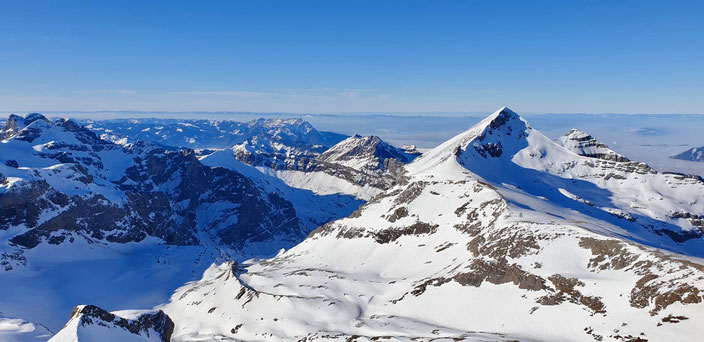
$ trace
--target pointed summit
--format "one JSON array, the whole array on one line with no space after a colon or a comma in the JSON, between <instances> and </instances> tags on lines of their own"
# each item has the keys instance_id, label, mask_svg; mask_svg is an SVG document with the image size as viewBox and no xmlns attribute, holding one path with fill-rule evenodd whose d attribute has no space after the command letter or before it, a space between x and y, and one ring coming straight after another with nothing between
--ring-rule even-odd
<instances>
[{"instance_id":1,"label":"pointed summit","mask_svg":"<svg viewBox=\"0 0 704 342\"><path fill-rule=\"evenodd\" d=\"M423 172L453 158L459 158L464 154L466 158L470 155L476 155L483 159L490 158L497 158L503 155L512 154L528 145L526 139L533 131L530 125L518 114L507 107L502 107L466 131L454 137L418 158L406 168L415 172Z\"/></svg>"},{"instance_id":2,"label":"pointed summit","mask_svg":"<svg viewBox=\"0 0 704 342\"><path fill-rule=\"evenodd\" d=\"M488 126L492 129L497 129L502 126L510 122L515 121L520 121L527 125L527 123L516 113L507 107L503 107L495 112L482 122L489 120Z\"/></svg>"},{"instance_id":3,"label":"pointed summit","mask_svg":"<svg viewBox=\"0 0 704 342\"><path fill-rule=\"evenodd\" d=\"M492 114L492 116L512 117L520 118L520 115L513 111L509 108L505 106L504 106Z\"/></svg>"}]
</instances>

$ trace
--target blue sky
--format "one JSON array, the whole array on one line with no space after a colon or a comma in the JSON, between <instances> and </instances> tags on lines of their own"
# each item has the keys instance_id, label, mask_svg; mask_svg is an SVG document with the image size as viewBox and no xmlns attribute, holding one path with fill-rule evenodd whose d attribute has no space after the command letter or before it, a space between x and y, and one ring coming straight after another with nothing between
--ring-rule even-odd
<instances>
[{"instance_id":1,"label":"blue sky","mask_svg":"<svg viewBox=\"0 0 704 342\"><path fill-rule=\"evenodd\" d=\"M281 1L168 2L152 1L2 1L0 13L0 111L131 110L153 111L364 112L489 112L506 105L520 112L704 113L704 48L703 1Z\"/></svg>"}]
</instances>

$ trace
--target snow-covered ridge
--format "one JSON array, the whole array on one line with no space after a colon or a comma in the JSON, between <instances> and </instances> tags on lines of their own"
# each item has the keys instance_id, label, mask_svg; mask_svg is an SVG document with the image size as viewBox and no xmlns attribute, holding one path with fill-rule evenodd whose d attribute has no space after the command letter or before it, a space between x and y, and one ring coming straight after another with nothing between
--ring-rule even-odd
<instances>
[{"instance_id":1,"label":"snow-covered ridge","mask_svg":"<svg viewBox=\"0 0 704 342\"><path fill-rule=\"evenodd\" d=\"M464 340L578 341L697 340L702 332L698 324L704 308L704 245L701 232L704 225L704 184L700 178L657 172L642 163L584 156L547 138L509 108L502 108L475 126L403 166L401 175L350 216L321 225L298 245L269 259L222 263L208 268L200 281L190 282L176 290L169 301L157 307L174 321L173 341L228 339L249 341L332 340L399 340L403 341ZM290 158L295 168L256 170L238 160L236 148L218 151L202 159L202 164L230 169L250 179L262 193L275 192L286 198L293 197L270 171L362 175L361 171L329 161ZM149 176L142 179L135 184L149 183ZM346 160L344 152L334 159ZM314 201L302 206L317 207Z\"/></svg>"}]
</instances>

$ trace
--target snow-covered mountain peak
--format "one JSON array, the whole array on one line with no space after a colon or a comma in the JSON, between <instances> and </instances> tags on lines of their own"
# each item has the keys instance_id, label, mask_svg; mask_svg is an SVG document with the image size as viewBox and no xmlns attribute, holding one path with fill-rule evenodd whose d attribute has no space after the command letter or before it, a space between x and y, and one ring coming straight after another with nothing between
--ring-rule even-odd
<instances>
[{"instance_id":1,"label":"snow-covered mountain peak","mask_svg":"<svg viewBox=\"0 0 704 342\"><path fill-rule=\"evenodd\" d=\"M502 108L493 113L489 116L487 118L491 123L492 128L496 128L513 120L522 120L524 121L522 117L518 114L507 107L502 107Z\"/></svg>"},{"instance_id":2,"label":"snow-covered mountain peak","mask_svg":"<svg viewBox=\"0 0 704 342\"><path fill-rule=\"evenodd\" d=\"M33 125L35 130L39 129L43 126L44 127L51 126L51 122L45 117L41 114L37 113L31 113L24 117L15 114L11 114L5 122L5 126L3 128L0 132L0 140L8 139L16 135L27 127Z\"/></svg>"},{"instance_id":3,"label":"snow-covered mountain peak","mask_svg":"<svg viewBox=\"0 0 704 342\"><path fill-rule=\"evenodd\" d=\"M13 114L9 115L8 120L7 118L5 129L12 128L17 129L21 129L25 127L35 121L40 120L47 122L50 122L45 116L39 113L30 113L24 117L17 115Z\"/></svg>"},{"instance_id":4,"label":"snow-covered mountain peak","mask_svg":"<svg viewBox=\"0 0 704 342\"><path fill-rule=\"evenodd\" d=\"M590 135L573 127L570 132L556 140L557 144L579 155L587 157L609 160L620 162L628 162L629 159L612 150L605 144L599 141Z\"/></svg>"},{"instance_id":5,"label":"snow-covered mountain peak","mask_svg":"<svg viewBox=\"0 0 704 342\"><path fill-rule=\"evenodd\" d=\"M270 118L260 118L247 123L247 129L250 140L254 140L255 145L259 139L266 144L270 144L273 150L289 149L293 148L315 153L321 153L328 147L332 145L327 138L314 128L310 123L299 118L290 119Z\"/></svg>"},{"instance_id":6,"label":"snow-covered mountain peak","mask_svg":"<svg viewBox=\"0 0 704 342\"><path fill-rule=\"evenodd\" d=\"M522 202L528 197L545 199L558 207L546 211L558 216L568 207L589 217L603 220L620 227L610 231L626 230L633 240L641 241L683 253L703 255L700 238L704 233L704 222L698 218L704 216L704 205L700 197L704 190L704 182L695 177L657 172L644 163L632 162L610 150L587 134L576 130L556 143L531 127L526 121L512 111L502 108L475 126L425 154L406 167L409 176L425 175L438 179L458 180L469 175L476 176L500 190L502 196L509 198L521 194L513 200L543 212L546 208L534 203ZM688 214L680 214L677 210L684 210ZM644 183L649 185L645 190L641 188Z\"/></svg>"},{"instance_id":7,"label":"snow-covered mountain peak","mask_svg":"<svg viewBox=\"0 0 704 342\"><path fill-rule=\"evenodd\" d=\"M422 173L430 170L439 165L443 164L447 161L465 159L461 156L466 154L477 155L484 159L491 159L509 155L522 149L528 145L527 138L533 131L530 125L519 115L507 107L503 107L464 132L459 134L435 148L425 153L406 167L412 173Z\"/></svg>"},{"instance_id":8,"label":"snow-covered mountain peak","mask_svg":"<svg viewBox=\"0 0 704 342\"><path fill-rule=\"evenodd\" d=\"M318 159L327 162L346 166L367 173L371 173L380 174L389 171L393 173L397 173L401 166L413 160L417 156L412 154L408 153L385 142L375 135L367 136L354 135L340 142L326 151L318 157Z\"/></svg>"}]
</instances>

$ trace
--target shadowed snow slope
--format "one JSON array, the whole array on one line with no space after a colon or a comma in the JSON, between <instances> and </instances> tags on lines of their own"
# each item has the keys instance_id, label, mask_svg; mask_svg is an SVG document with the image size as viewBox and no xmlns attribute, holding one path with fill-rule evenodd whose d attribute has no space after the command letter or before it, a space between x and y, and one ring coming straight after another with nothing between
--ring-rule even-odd
<instances>
[{"instance_id":1,"label":"shadowed snow slope","mask_svg":"<svg viewBox=\"0 0 704 342\"><path fill-rule=\"evenodd\" d=\"M703 254L700 222L704 211L704 186L700 179L655 172L643 164L580 156L546 138L505 107L472 128L409 163L405 179L366 204L350 216L321 226L299 245L268 260L251 261L242 266L232 262L209 268L200 281L189 283L175 292L169 302L159 307L175 321L173 340L233 339L254 341L325 340L432 340L449 337L456 340L587 341L691 341L701 338L699 322L704 316L704 267L698 257Z\"/></svg>"}]
</instances>

